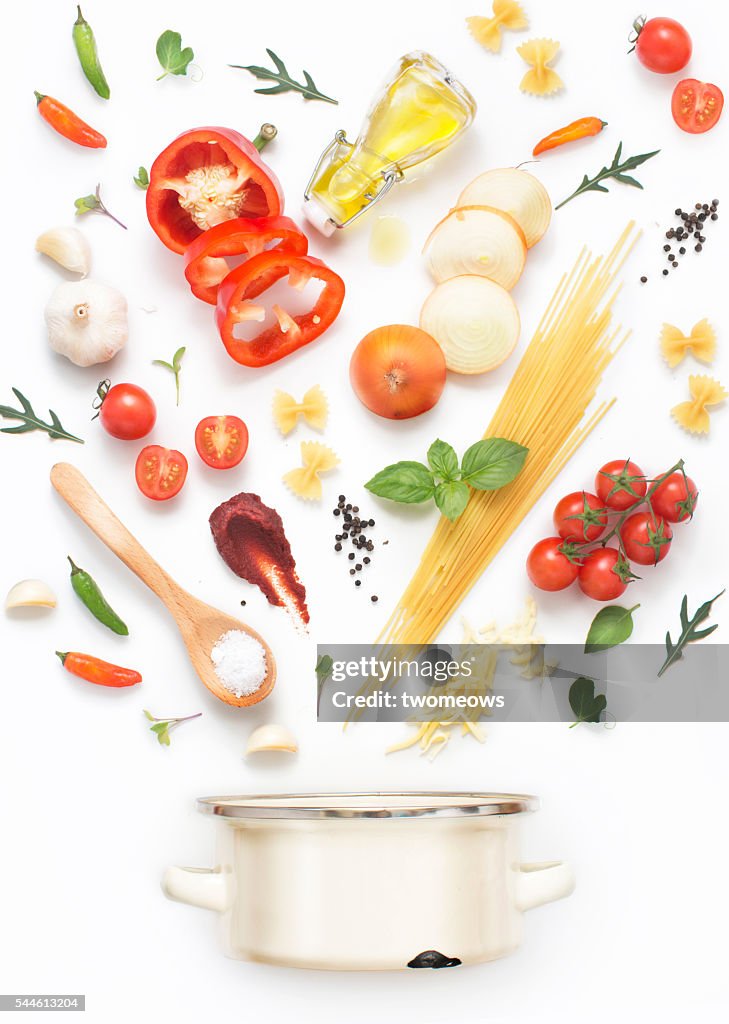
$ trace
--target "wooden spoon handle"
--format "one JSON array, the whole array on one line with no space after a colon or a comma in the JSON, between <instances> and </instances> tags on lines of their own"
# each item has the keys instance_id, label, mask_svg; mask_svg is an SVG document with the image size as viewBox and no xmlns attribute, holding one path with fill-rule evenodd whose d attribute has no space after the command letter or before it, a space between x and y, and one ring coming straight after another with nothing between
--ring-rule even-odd
<instances>
[{"instance_id":1,"label":"wooden spoon handle","mask_svg":"<svg viewBox=\"0 0 729 1024\"><path fill-rule=\"evenodd\" d=\"M53 486L70 507L114 554L166 603L176 588L172 580L114 514L91 486L80 471L69 463L58 463L52 467L50 477Z\"/></svg>"}]
</instances>

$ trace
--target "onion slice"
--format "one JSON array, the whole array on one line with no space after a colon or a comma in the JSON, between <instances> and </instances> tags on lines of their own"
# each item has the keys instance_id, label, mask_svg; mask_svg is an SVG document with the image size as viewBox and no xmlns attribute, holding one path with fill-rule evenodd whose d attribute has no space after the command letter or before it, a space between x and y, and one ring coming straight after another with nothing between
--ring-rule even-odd
<instances>
[{"instance_id":1,"label":"onion slice","mask_svg":"<svg viewBox=\"0 0 729 1024\"><path fill-rule=\"evenodd\" d=\"M536 244L545 233L551 220L552 206L548 193L540 181L528 172L515 168L503 168L488 171L475 178L463 191L459 197L457 206L490 206L509 214L522 229L528 249Z\"/></svg>"},{"instance_id":2,"label":"onion slice","mask_svg":"<svg viewBox=\"0 0 729 1024\"><path fill-rule=\"evenodd\" d=\"M448 369L461 374L480 374L493 369L502 363L514 349L520 333L520 317L516 306L508 291L491 280L474 275L461 275L439 284L426 300L421 312L420 326L436 340L443 351Z\"/></svg>"},{"instance_id":3,"label":"onion slice","mask_svg":"<svg viewBox=\"0 0 729 1024\"><path fill-rule=\"evenodd\" d=\"M438 283L461 275L477 275L490 279L508 290L514 287L523 272L527 250L526 239L519 225L509 214L487 206L460 206L453 210L434 228L425 244L424 251L431 274Z\"/></svg>"}]
</instances>

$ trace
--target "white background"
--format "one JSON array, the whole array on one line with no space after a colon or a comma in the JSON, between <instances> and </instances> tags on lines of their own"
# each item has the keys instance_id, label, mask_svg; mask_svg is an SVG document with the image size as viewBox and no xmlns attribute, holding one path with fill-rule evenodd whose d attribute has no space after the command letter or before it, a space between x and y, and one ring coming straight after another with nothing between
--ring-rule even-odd
<instances>
[{"instance_id":1,"label":"white background","mask_svg":"<svg viewBox=\"0 0 729 1024\"><path fill-rule=\"evenodd\" d=\"M429 285L418 251L424 237L475 173L527 159L537 138L580 115L597 114L610 123L601 137L549 155L535 168L556 202L609 159L622 138L626 154L663 150L637 173L645 192L622 186L581 198L558 213L514 292L523 319L522 351L557 280L585 243L599 252L633 216L645 233L627 269L618 315L635 333L604 382L619 403L516 533L461 608L472 622L512 621L530 592L522 565L532 543L550 531L551 508L560 493L589 486L596 468L609 458L630 456L655 473L683 456L703 492L695 523L679 528L669 562L634 587L637 641L660 643L687 591L692 608L726 584L726 556L714 540L724 528L728 409L716 409L709 440L690 438L671 421L669 408L686 397L690 360L671 373L658 355L657 337L664 319L685 328L707 315L718 330L719 353L711 374L729 381L729 322L725 304L726 226L713 224L705 252L662 280L662 231L676 206L724 196L729 118L704 138L677 131L668 110L675 77L652 76L625 52L634 3L527 2L529 33L506 35L501 56L483 51L465 31L464 16L487 11L482 0L371 5L156 1L85 5L112 89L111 103L97 98L81 75L71 43L72 3L37 2L13 6L5 21L3 211L5 253L2 402L15 384L44 412L49 404L88 441L83 448L37 435L0 437L3 477L1 591L23 577L42 576L59 592L59 608L49 615L2 615L0 918L0 992L86 992L89 1020L203 1019L468 1021L715 1019L726 970L726 725L618 725L616 729L494 725L484 746L456 737L432 765L412 751L385 759L384 747L408 732L405 725L349 730L314 723L314 642L374 639L435 525L432 511L386 507L367 497L361 484L392 458L420 458L437 435L461 451L481 435L519 357L483 379L452 379L434 412L400 425L372 417L356 402L348 382L348 358L359 337L382 322L415 322ZM525 825L525 857L573 860L579 881L573 898L528 915L524 948L507 960L470 970L346 976L282 970L228 961L217 950L213 917L163 900L158 881L168 863L211 863L214 829L194 811L194 797L214 792L433 787L530 791L542 797L542 810ZM387 209L407 221L414 241L406 261L392 271L372 265L367 254L371 222L329 242L313 237L311 248L344 276L349 296L334 329L308 349L267 370L248 371L229 362L211 323L211 309L190 297L179 260L151 232L132 175L182 130L202 124L229 125L252 135L263 120L274 120L281 134L266 156L281 178L293 217L314 160L338 127L354 134L375 88L398 55L418 47L434 51L469 86L480 105L476 123L456 149L392 198ZM269 639L280 665L274 696L253 711L231 711L201 688L165 610L52 494L47 471L60 458L78 465L142 542L186 588L235 615L244 598L246 619ZM128 231L92 215L81 224L93 247L93 276L118 286L130 300L130 342L111 367L80 370L48 350L42 308L63 273L32 250L38 232L73 220L73 201L97 183ZM281 512L309 596L312 635L298 639L287 617L228 571L215 552L206 521L214 506L240 490L253 490ZM152 391L160 414L151 441L183 449L191 461L188 481L180 499L157 507L138 494L132 476L138 445L115 442L89 421L94 387L107 370L115 381L132 380ZM283 442L270 421L271 396L278 386L298 395L318 381L329 396L332 416L324 438L343 458L320 507L300 504L281 484L281 474L298 463L303 427ZM368 587L357 593L332 550L331 502L340 491L357 498L391 543L377 552ZM727 19L719 4L698 1L653 11L683 17L695 41L690 74L725 85ZM242 414L251 432L250 454L230 475L205 470L192 450L193 427L204 414ZM263 62L265 45L340 99L340 106L253 95L254 80L226 64ZM517 44L536 35L560 39L564 93L546 101L520 94ZM143 687L118 693L90 687L60 671L56 648L89 650L143 670ZM106 133L107 151L84 151L57 137L35 114L33 89L58 96ZM69 589L65 554L92 571L131 626L131 638L116 638L89 617ZM581 640L597 607L571 592L538 598L540 630L551 640ZM250 728L270 719L289 725L300 739L300 755L283 761L242 760ZM193 47L204 79L156 79L155 39L172 27ZM163 750L146 728L142 707L160 716L204 712ZM187 345L179 410L171 377L150 363ZM444 635L460 638L457 619Z\"/></svg>"}]
</instances>

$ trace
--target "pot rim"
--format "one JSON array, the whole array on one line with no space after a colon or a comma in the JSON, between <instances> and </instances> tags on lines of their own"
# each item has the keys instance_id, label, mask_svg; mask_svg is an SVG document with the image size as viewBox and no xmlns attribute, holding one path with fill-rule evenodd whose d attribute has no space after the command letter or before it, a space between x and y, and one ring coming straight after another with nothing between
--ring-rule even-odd
<instances>
[{"instance_id":1,"label":"pot rim","mask_svg":"<svg viewBox=\"0 0 729 1024\"><path fill-rule=\"evenodd\" d=\"M540 806L535 796L523 794L460 792L454 791L378 791L366 792L341 792L292 794L288 793L204 797L197 800L198 811L223 818L287 820L364 819L423 817L440 818L506 815L535 811Z\"/></svg>"}]
</instances>

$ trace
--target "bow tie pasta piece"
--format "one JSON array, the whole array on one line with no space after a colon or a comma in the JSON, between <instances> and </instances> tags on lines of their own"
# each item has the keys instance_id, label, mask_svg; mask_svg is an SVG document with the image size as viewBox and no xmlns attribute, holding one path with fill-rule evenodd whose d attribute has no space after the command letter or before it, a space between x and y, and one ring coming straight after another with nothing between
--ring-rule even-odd
<instances>
[{"instance_id":1,"label":"bow tie pasta piece","mask_svg":"<svg viewBox=\"0 0 729 1024\"><path fill-rule=\"evenodd\" d=\"M299 497L305 500L320 500L322 496L322 487L319 475L336 467L340 461L336 454L328 447L318 442L309 441L301 443L301 454L303 466L286 473L283 478L284 483Z\"/></svg>"},{"instance_id":2,"label":"bow tie pasta piece","mask_svg":"<svg viewBox=\"0 0 729 1024\"><path fill-rule=\"evenodd\" d=\"M690 375L689 380L689 389L692 400L678 404L670 412L678 424L690 433L701 434L708 434L710 429L710 415L707 408L723 402L729 394L718 381L706 375Z\"/></svg>"},{"instance_id":3,"label":"bow tie pasta piece","mask_svg":"<svg viewBox=\"0 0 729 1024\"><path fill-rule=\"evenodd\" d=\"M500 51L502 42L502 29L517 31L528 27L528 21L520 4L513 0L494 0L492 7L492 17L473 16L466 19L468 29L476 41L495 54Z\"/></svg>"},{"instance_id":4,"label":"bow tie pasta piece","mask_svg":"<svg viewBox=\"0 0 729 1024\"><path fill-rule=\"evenodd\" d=\"M712 362L716 349L716 335L708 320L704 318L693 326L689 336L685 336L679 329L669 323L664 323L661 331L660 342L661 351L669 367L673 368L682 362L687 353L691 353L697 360L708 364Z\"/></svg>"},{"instance_id":5,"label":"bow tie pasta piece","mask_svg":"<svg viewBox=\"0 0 729 1024\"><path fill-rule=\"evenodd\" d=\"M328 404L325 394L319 385L314 385L305 394L300 404L289 394L280 390L275 393L273 401L273 416L275 424L284 436L289 434L297 424L299 418L303 417L308 426L322 431L326 425L328 414Z\"/></svg>"},{"instance_id":6,"label":"bow tie pasta piece","mask_svg":"<svg viewBox=\"0 0 729 1024\"><path fill-rule=\"evenodd\" d=\"M519 54L526 63L533 66L525 74L520 84L520 89L524 92L539 96L552 94L564 88L564 83L558 74L547 65L556 60L560 47L560 42L548 39L534 39L526 42L516 49Z\"/></svg>"}]
</instances>

